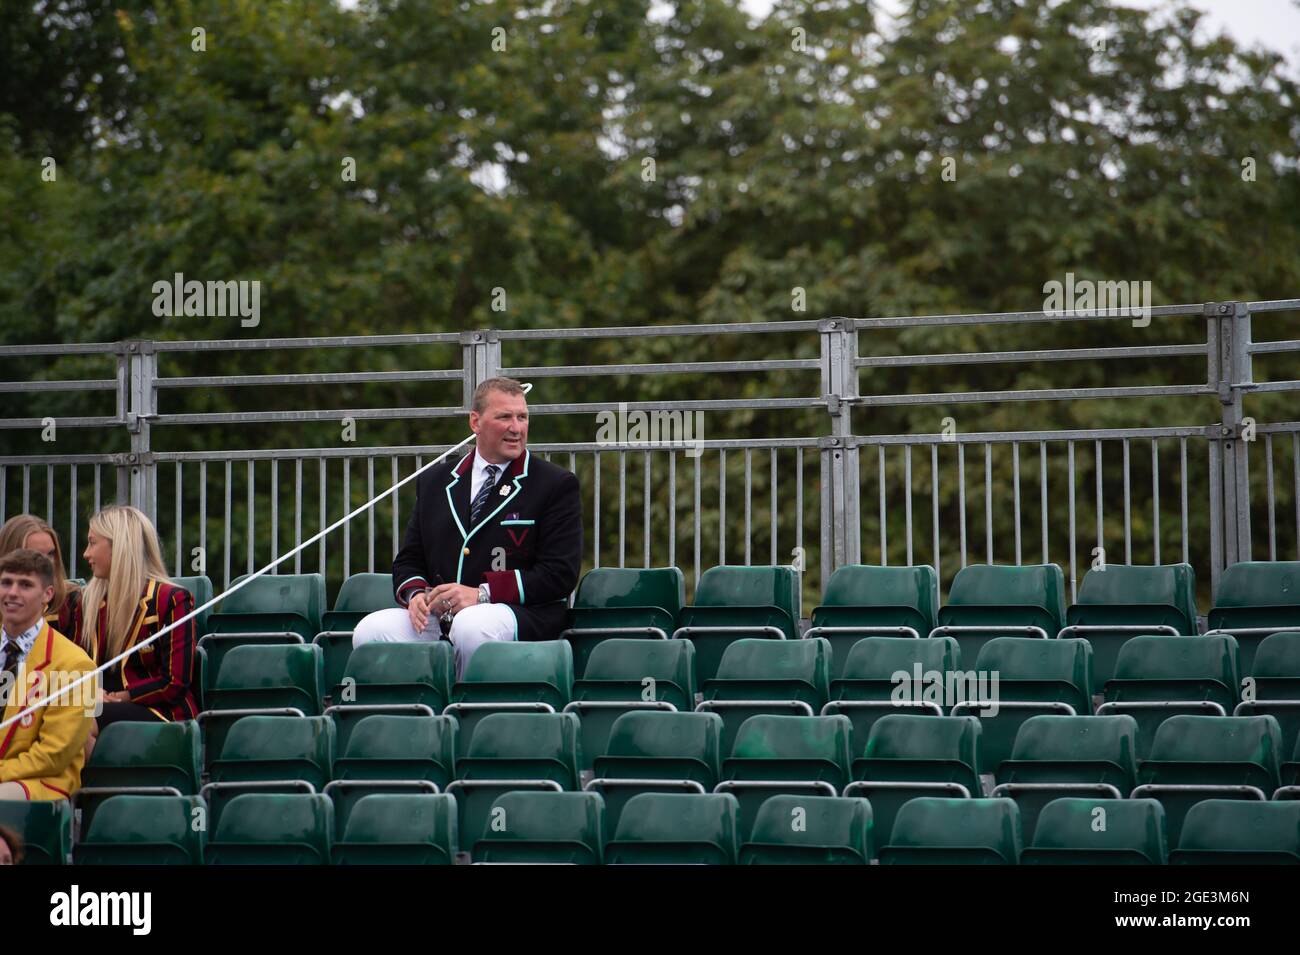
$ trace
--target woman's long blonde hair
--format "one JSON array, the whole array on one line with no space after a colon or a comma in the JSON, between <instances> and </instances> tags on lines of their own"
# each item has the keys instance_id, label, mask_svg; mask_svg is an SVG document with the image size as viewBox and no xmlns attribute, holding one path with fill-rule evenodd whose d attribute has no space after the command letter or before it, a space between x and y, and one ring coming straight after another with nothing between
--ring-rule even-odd
<instances>
[{"instance_id":1,"label":"woman's long blonde hair","mask_svg":"<svg viewBox=\"0 0 1300 955\"><path fill-rule=\"evenodd\" d=\"M0 529L0 557L20 548L25 548L30 537L38 533L46 533L53 539L55 551L54 566L54 598L45 611L46 614L56 614L60 612L72 593L79 588L67 579L64 567L64 559L59 536L47 522L32 514L19 514L5 522Z\"/></svg>"},{"instance_id":2,"label":"woman's long blonde hair","mask_svg":"<svg viewBox=\"0 0 1300 955\"><path fill-rule=\"evenodd\" d=\"M112 554L109 579L94 577L85 587L82 603L82 625L78 638L80 644L92 656L96 655L98 609L104 597L108 598L106 647L107 659L116 656L125 648L129 628L149 579L166 582L168 578L156 531L148 517L136 508L125 505L112 505L97 512L90 520L90 531L111 543Z\"/></svg>"}]
</instances>

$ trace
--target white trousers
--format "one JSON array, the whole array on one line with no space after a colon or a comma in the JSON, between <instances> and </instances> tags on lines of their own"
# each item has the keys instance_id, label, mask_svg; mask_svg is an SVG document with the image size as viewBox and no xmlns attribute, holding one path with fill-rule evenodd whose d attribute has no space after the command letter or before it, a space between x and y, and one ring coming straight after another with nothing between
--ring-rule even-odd
<instances>
[{"instance_id":1,"label":"white trousers","mask_svg":"<svg viewBox=\"0 0 1300 955\"><path fill-rule=\"evenodd\" d=\"M468 606L455 614L449 634L454 651L457 681L461 680L470 659L479 646L488 641L517 640L517 622L513 611L506 604L488 603ZM370 613L358 623L353 634L353 648L372 642L428 642L440 639L441 632L436 614L431 613L424 631L418 632L412 627L407 609L391 608Z\"/></svg>"}]
</instances>

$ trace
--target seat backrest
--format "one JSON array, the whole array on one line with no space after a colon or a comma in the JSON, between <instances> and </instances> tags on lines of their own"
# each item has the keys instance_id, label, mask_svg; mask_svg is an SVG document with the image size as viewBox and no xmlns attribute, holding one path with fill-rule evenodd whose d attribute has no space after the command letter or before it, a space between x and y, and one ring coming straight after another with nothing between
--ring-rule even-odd
<instances>
[{"instance_id":1,"label":"seat backrest","mask_svg":"<svg viewBox=\"0 0 1300 955\"><path fill-rule=\"evenodd\" d=\"M938 577L933 567L923 565L903 567L874 566L857 564L841 566L833 572L826 585L821 607L841 607L904 608L915 610L933 629L939 604L938 591Z\"/></svg>"},{"instance_id":2,"label":"seat backrest","mask_svg":"<svg viewBox=\"0 0 1300 955\"><path fill-rule=\"evenodd\" d=\"M831 650L828 641L819 638L799 640L747 639L735 640L727 646L723 654L716 677L720 680L752 681L759 682L798 681L811 685L823 698L828 694Z\"/></svg>"},{"instance_id":3,"label":"seat backrest","mask_svg":"<svg viewBox=\"0 0 1300 955\"><path fill-rule=\"evenodd\" d=\"M376 793L363 796L352 808L348 817L342 841L348 843L387 845L407 845L424 844L449 848L452 857L457 850L458 828L456 798L447 794L412 794Z\"/></svg>"},{"instance_id":4,"label":"seat backrest","mask_svg":"<svg viewBox=\"0 0 1300 955\"><path fill-rule=\"evenodd\" d=\"M620 843L624 849L665 847L665 854L653 861L678 861L673 857L692 845L708 847L718 862L731 863L736 859L738 802L732 794L641 793L631 798L623 808L609 851L609 862L619 861L615 843ZM649 854L640 851L634 861L652 861Z\"/></svg>"},{"instance_id":5,"label":"seat backrest","mask_svg":"<svg viewBox=\"0 0 1300 955\"><path fill-rule=\"evenodd\" d=\"M1284 854L1300 859L1300 801L1269 801L1209 799L1194 804L1186 815L1179 839L1178 852L1218 852Z\"/></svg>"},{"instance_id":6,"label":"seat backrest","mask_svg":"<svg viewBox=\"0 0 1300 955\"><path fill-rule=\"evenodd\" d=\"M121 721L106 726L98 736L86 770L122 770L171 767L187 778L192 791L197 791L201 766L201 743L198 723L188 720L174 723Z\"/></svg>"},{"instance_id":7,"label":"seat backrest","mask_svg":"<svg viewBox=\"0 0 1300 955\"><path fill-rule=\"evenodd\" d=\"M694 698L693 666L694 648L689 640L669 640L610 638L600 642L592 648L583 677L584 681L623 681L639 683L648 678L660 682L670 682L682 688L691 703Z\"/></svg>"},{"instance_id":8,"label":"seat backrest","mask_svg":"<svg viewBox=\"0 0 1300 955\"><path fill-rule=\"evenodd\" d=\"M1239 693L1237 666L1237 641L1230 635L1189 636L1185 637L1143 635L1134 637L1124 643L1118 654L1115 671L1115 680L1150 681L1213 681L1221 684L1234 693Z\"/></svg>"},{"instance_id":9,"label":"seat backrest","mask_svg":"<svg viewBox=\"0 0 1300 955\"><path fill-rule=\"evenodd\" d=\"M1015 761L1100 762L1113 763L1125 771L1130 779L1136 774L1136 744L1138 729L1136 721L1132 716L1079 716L1035 715L1020 725L1014 741L1011 759Z\"/></svg>"},{"instance_id":10,"label":"seat backrest","mask_svg":"<svg viewBox=\"0 0 1300 955\"><path fill-rule=\"evenodd\" d=\"M1280 760L1281 730L1276 718L1270 715L1232 717L1178 715L1167 718L1158 725L1147 763L1174 762L1195 764L1214 763L1246 763L1258 765L1276 779Z\"/></svg>"},{"instance_id":11,"label":"seat backrest","mask_svg":"<svg viewBox=\"0 0 1300 955\"><path fill-rule=\"evenodd\" d=\"M101 804L91 818L88 829L82 840L82 845L107 844L117 847L170 845L185 853L193 864L202 864L206 834L206 826L196 827L197 811L205 809L203 800L196 796L124 795L111 796Z\"/></svg>"},{"instance_id":12,"label":"seat backrest","mask_svg":"<svg viewBox=\"0 0 1300 955\"><path fill-rule=\"evenodd\" d=\"M170 578L172 583L187 590L194 599L194 607L196 608L211 600L214 595L212 581L205 575L177 577ZM207 622L213 611L211 607L200 612L194 619L196 633L199 638L207 633Z\"/></svg>"},{"instance_id":13,"label":"seat backrest","mask_svg":"<svg viewBox=\"0 0 1300 955\"><path fill-rule=\"evenodd\" d=\"M0 800L0 824L10 827L22 837L26 853L26 864L42 864L63 865L71 845L72 812L68 800L58 800L29 802L20 800Z\"/></svg>"},{"instance_id":14,"label":"seat backrest","mask_svg":"<svg viewBox=\"0 0 1300 955\"><path fill-rule=\"evenodd\" d=\"M1056 564L1034 565L969 565L958 571L949 590L947 606L1033 607L1042 609L1059 622L1064 622L1064 579L1062 569Z\"/></svg>"},{"instance_id":15,"label":"seat backrest","mask_svg":"<svg viewBox=\"0 0 1300 955\"><path fill-rule=\"evenodd\" d=\"M359 720L349 735L343 757L351 759L384 759L389 760L433 758L450 768L454 761L457 722L454 717L384 714L372 714Z\"/></svg>"},{"instance_id":16,"label":"seat backrest","mask_svg":"<svg viewBox=\"0 0 1300 955\"><path fill-rule=\"evenodd\" d=\"M446 640L421 643L380 642L365 643L352 650L345 668L345 679L352 678L358 685L395 684L426 684L445 694L449 692L454 665L454 656L450 644Z\"/></svg>"},{"instance_id":17,"label":"seat backrest","mask_svg":"<svg viewBox=\"0 0 1300 955\"><path fill-rule=\"evenodd\" d=\"M379 573L356 573L348 577L341 586L335 600L334 612L367 613L399 606L394 595L392 575Z\"/></svg>"},{"instance_id":18,"label":"seat backrest","mask_svg":"<svg viewBox=\"0 0 1300 955\"><path fill-rule=\"evenodd\" d=\"M659 568L596 568L584 575L578 586L574 604L575 608L607 608L658 607L664 609L675 618L685 603L685 586L683 572L675 566Z\"/></svg>"},{"instance_id":19,"label":"seat backrest","mask_svg":"<svg viewBox=\"0 0 1300 955\"><path fill-rule=\"evenodd\" d=\"M1215 596L1215 610L1235 608L1260 607L1300 606L1300 561L1246 561L1230 565L1220 574L1218 591Z\"/></svg>"},{"instance_id":20,"label":"seat backrest","mask_svg":"<svg viewBox=\"0 0 1300 955\"><path fill-rule=\"evenodd\" d=\"M1266 679L1286 679L1300 682L1300 631L1282 631L1267 636L1259 645L1256 651L1252 675L1257 678Z\"/></svg>"},{"instance_id":21,"label":"seat backrest","mask_svg":"<svg viewBox=\"0 0 1300 955\"><path fill-rule=\"evenodd\" d=\"M1189 629L1179 629L1194 636L1197 617L1195 601L1195 574L1191 565L1183 563L1164 565L1131 565L1107 564L1104 569L1091 569L1085 575L1077 595L1076 606L1125 607L1158 606L1175 608Z\"/></svg>"},{"instance_id":22,"label":"seat backrest","mask_svg":"<svg viewBox=\"0 0 1300 955\"><path fill-rule=\"evenodd\" d=\"M299 614L317 628L325 608L325 578L319 573L300 574L267 574L259 577L223 599L218 607L219 614ZM240 575L233 583L237 584L248 575Z\"/></svg>"},{"instance_id":23,"label":"seat backrest","mask_svg":"<svg viewBox=\"0 0 1300 955\"><path fill-rule=\"evenodd\" d=\"M1016 864L1021 848L1021 834L1018 809L1014 801L1007 798L954 799L930 797L918 797L907 802L898 810L890 838L889 847L907 849L970 849L996 853L1007 864Z\"/></svg>"},{"instance_id":24,"label":"seat backrest","mask_svg":"<svg viewBox=\"0 0 1300 955\"><path fill-rule=\"evenodd\" d=\"M939 637L927 639L872 637L858 642L851 648L845 664L842 680L864 680L889 681L896 672L905 672L911 679L916 665L920 664L923 673L930 671L944 672L960 668L960 651L955 639L951 637Z\"/></svg>"},{"instance_id":25,"label":"seat backrest","mask_svg":"<svg viewBox=\"0 0 1300 955\"><path fill-rule=\"evenodd\" d=\"M219 758L213 767L214 777L220 774L219 764L228 764L233 761L308 761L322 768L327 776L334 757L335 747L335 726L331 718L322 716L296 717L249 715L236 720L226 735Z\"/></svg>"},{"instance_id":26,"label":"seat backrest","mask_svg":"<svg viewBox=\"0 0 1300 955\"><path fill-rule=\"evenodd\" d=\"M1033 849L1094 851L1101 852L1139 852L1153 864L1165 864L1167 853L1165 811L1160 802L1154 799L1107 799L1070 797L1052 800L1041 810L1034 832Z\"/></svg>"},{"instance_id":27,"label":"seat backrest","mask_svg":"<svg viewBox=\"0 0 1300 955\"><path fill-rule=\"evenodd\" d=\"M240 691L297 690L316 702L314 712L318 712L322 693L323 669L323 656L319 646L312 644L246 644L231 648L223 657L216 679L215 691Z\"/></svg>"},{"instance_id":28,"label":"seat backrest","mask_svg":"<svg viewBox=\"0 0 1300 955\"><path fill-rule=\"evenodd\" d=\"M978 718L973 716L939 717L900 713L892 713L878 719L872 726L864 747L863 756L868 759L936 760L959 762L977 771L978 742L981 730Z\"/></svg>"},{"instance_id":29,"label":"seat backrest","mask_svg":"<svg viewBox=\"0 0 1300 955\"><path fill-rule=\"evenodd\" d=\"M794 621L798 620L797 574L791 566L755 566L721 565L705 570L696 588L694 606L776 607L787 612Z\"/></svg>"},{"instance_id":30,"label":"seat backrest","mask_svg":"<svg viewBox=\"0 0 1300 955\"><path fill-rule=\"evenodd\" d=\"M1068 684L1076 689L1080 700L1086 705L1091 696L1091 647L1085 639L1043 639L1023 637L997 637L984 642L978 653L975 668L978 672L997 673L1001 684L1001 698L1015 699L1013 687L1007 685L1019 681Z\"/></svg>"},{"instance_id":31,"label":"seat backrest","mask_svg":"<svg viewBox=\"0 0 1300 955\"><path fill-rule=\"evenodd\" d=\"M333 808L330 798L322 794L287 794L245 793L236 796L227 803L217 821L216 830L210 842L210 849L215 850L220 843L280 847L291 845L305 848L322 863L328 861L333 823Z\"/></svg>"},{"instance_id":32,"label":"seat backrest","mask_svg":"<svg viewBox=\"0 0 1300 955\"><path fill-rule=\"evenodd\" d=\"M747 718L738 729L730 758L740 760L789 760L830 762L847 775L850 759L851 722L844 715L824 716L786 716L761 714Z\"/></svg>"},{"instance_id":33,"label":"seat backrest","mask_svg":"<svg viewBox=\"0 0 1300 955\"><path fill-rule=\"evenodd\" d=\"M871 834L872 817L870 804L866 799L803 795L774 795L765 800L758 810L748 843L797 848L836 849L860 857L864 865L872 857Z\"/></svg>"},{"instance_id":34,"label":"seat backrest","mask_svg":"<svg viewBox=\"0 0 1300 955\"><path fill-rule=\"evenodd\" d=\"M611 758L632 759L690 759L702 761L716 775L720 765L720 744L723 720L715 713L680 712L676 713L641 710L635 710L619 715L612 725L606 755Z\"/></svg>"},{"instance_id":35,"label":"seat backrest","mask_svg":"<svg viewBox=\"0 0 1300 955\"><path fill-rule=\"evenodd\" d=\"M486 861L565 861L599 864L603 859L604 803L600 795L592 792L566 792L518 791L503 794L494 801L487 824L474 848L474 858Z\"/></svg>"},{"instance_id":36,"label":"seat backrest","mask_svg":"<svg viewBox=\"0 0 1300 955\"><path fill-rule=\"evenodd\" d=\"M479 646L469 661L458 687L470 693L473 684L543 684L556 689L565 703L571 699L574 676L572 648L570 642L563 640L546 641L489 641Z\"/></svg>"},{"instance_id":37,"label":"seat backrest","mask_svg":"<svg viewBox=\"0 0 1300 955\"><path fill-rule=\"evenodd\" d=\"M579 759L579 718L573 713L508 713L490 713L479 721L469 742L466 759L525 760L549 760L559 762L576 778Z\"/></svg>"}]
</instances>

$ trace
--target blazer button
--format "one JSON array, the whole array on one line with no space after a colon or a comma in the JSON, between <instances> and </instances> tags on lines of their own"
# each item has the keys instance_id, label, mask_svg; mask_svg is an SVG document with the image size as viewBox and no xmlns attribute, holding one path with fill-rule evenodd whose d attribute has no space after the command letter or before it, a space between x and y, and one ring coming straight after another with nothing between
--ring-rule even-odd
<instances>
[{"instance_id":1,"label":"blazer button","mask_svg":"<svg viewBox=\"0 0 1300 955\"><path fill-rule=\"evenodd\" d=\"M466 546L463 550L463 555L468 556L470 555L470 549Z\"/></svg>"}]
</instances>

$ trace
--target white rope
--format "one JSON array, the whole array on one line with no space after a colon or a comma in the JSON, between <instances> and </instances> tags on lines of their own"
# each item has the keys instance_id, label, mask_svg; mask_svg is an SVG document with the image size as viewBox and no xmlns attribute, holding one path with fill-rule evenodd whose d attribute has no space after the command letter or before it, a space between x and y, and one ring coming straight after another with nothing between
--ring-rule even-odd
<instances>
[{"instance_id":1,"label":"white rope","mask_svg":"<svg viewBox=\"0 0 1300 955\"><path fill-rule=\"evenodd\" d=\"M364 512L389 495L472 440L476 436L472 433L460 442L417 470L314 536L252 574L235 583L228 589L157 632L147 639L136 643L117 656L12 717L0 723L1 730L46 706L83 683L93 679L100 673L128 657L132 653L144 648L213 605L247 585L281 563L298 553L356 516ZM531 384L524 384L525 394L531 389Z\"/></svg>"}]
</instances>

